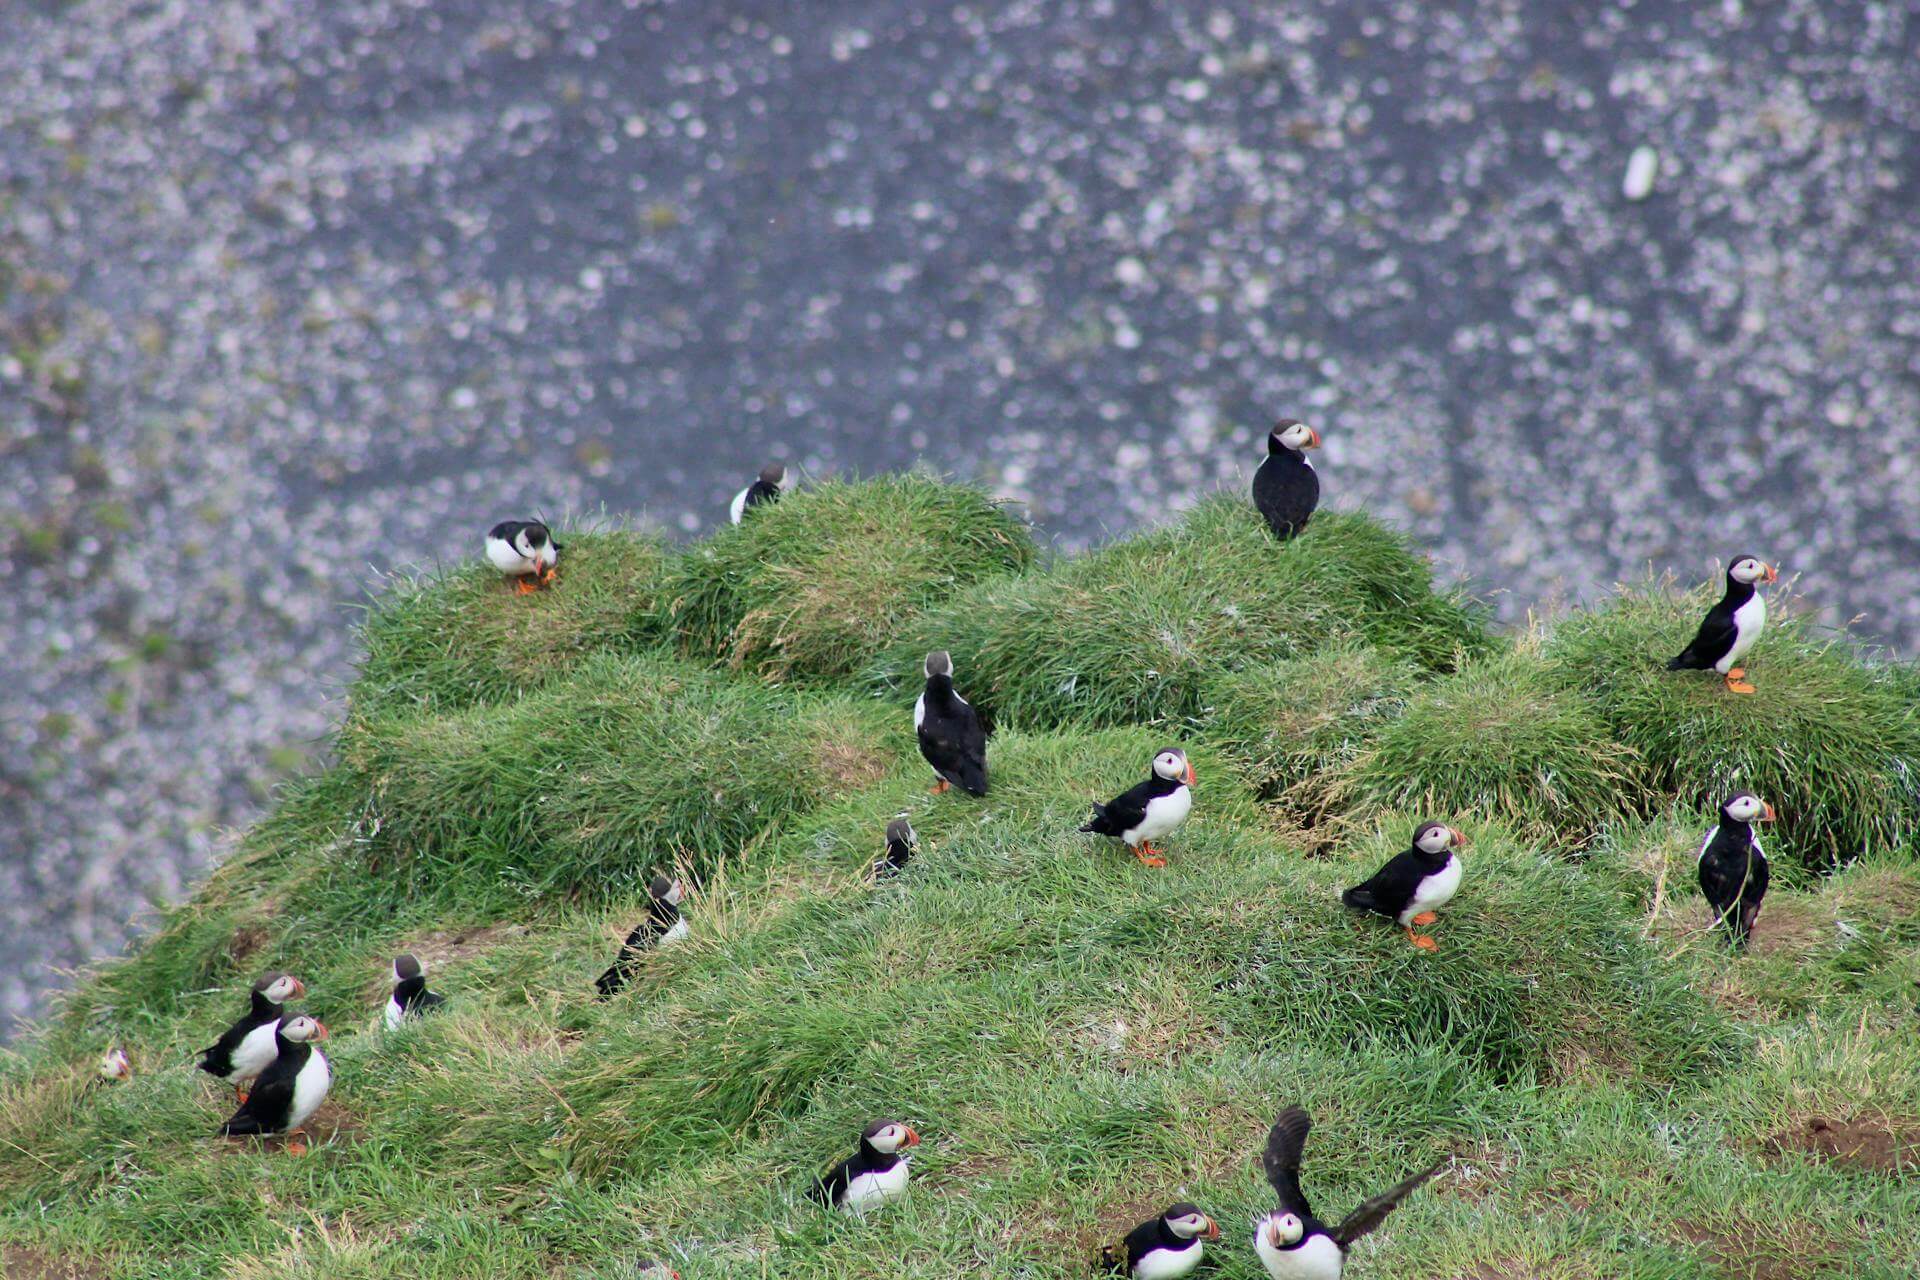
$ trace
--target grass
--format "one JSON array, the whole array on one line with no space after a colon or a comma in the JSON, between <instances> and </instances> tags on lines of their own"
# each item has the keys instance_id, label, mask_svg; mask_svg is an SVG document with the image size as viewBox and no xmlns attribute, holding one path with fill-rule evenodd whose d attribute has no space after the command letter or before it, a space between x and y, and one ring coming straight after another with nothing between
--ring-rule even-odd
<instances>
[{"instance_id":1,"label":"grass","mask_svg":"<svg viewBox=\"0 0 1920 1280\"><path fill-rule=\"evenodd\" d=\"M555 590L522 600L472 572L401 587L369 617L367 663L330 769L296 786L193 897L167 912L136 953L82 980L38 1033L0 1056L0 1262L9 1277L629 1280L642 1256L667 1256L686 1278L1084 1277L1095 1248L1176 1199L1194 1199L1226 1226L1206 1275L1259 1280L1244 1223L1270 1201L1255 1158L1278 1105L1299 1098L1317 1116L1306 1177L1317 1205L1334 1215L1446 1149L1457 1163L1354 1251L1352 1275L1394 1280L1905 1276L1920 1268L1920 1211L1897 1153L1920 1134L1920 1033L1913 1022L1920 871L1901 826L1867 826L1868 855L1831 876L1783 865L1747 955L1704 938L1691 860L1712 809L1683 790L1674 764L1616 727L1629 664L1590 651L1632 604L1493 643L1385 530L1338 515L1287 549L1253 541L1224 500L1177 527L1044 568L968 556L972 586L905 575L878 620L787 617L788 643L743 658L660 623L705 548L675 555L626 535L578 536ZM231 1098L186 1062L236 1014L252 974L273 966L305 977L338 1077L307 1158L212 1139ZM945 625L963 676L1000 697L988 799L929 795L895 666ZM1337 895L1393 853L1432 807L1474 834L1462 890L1418 953L1391 924L1347 913ZM1171 742L1188 748L1200 778L1195 809L1157 871L1075 828ZM855 1228L806 1205L804 1186L880 1114L909 1120L923 1135L907 1200ZM1757 706L1793 666L1845 709L1855 744L1894 732L1878 693L1911 670L1871 671L1789 632L1756 657ZM629 992L596 1002L590 984L645 906L645 874L672 863L689 878L690 940L646 959ZM374 1029L389 960L402 949L425 956L446 1011L392 1035ZM898 813L914 821L921 849L904 876L877 886L865 874ZM910 545L980 500L911 481ZM1107 637L1094 689L1046 692L1091 635ZM1176 664L1153 635L1084 628L1143 611L1190 643ZM92 1064L112 1042L133 1051L134 1080L97 1085ZM933 563L881 532L862 552L874 564ZM748 523L804 510L804 490ZM880 662L853 661L872 625ZM1033 617L971 603L1028 600Z\"/></svg>"}]
</instances>

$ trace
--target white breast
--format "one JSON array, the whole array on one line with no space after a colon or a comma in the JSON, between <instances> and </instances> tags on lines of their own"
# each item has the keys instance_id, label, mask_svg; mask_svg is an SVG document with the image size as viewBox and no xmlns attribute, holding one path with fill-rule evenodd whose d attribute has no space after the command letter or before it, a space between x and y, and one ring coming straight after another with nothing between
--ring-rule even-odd
<instances>
[{"instance_id":1,"label":"white breast","mask_svg":"<svg viewBox=\"0 0 1920 1280\"><path fill-rule=\"evenodd\" d=\"M660 937L658 945L663 946L684 941L689 935L689 927L686 919L681 917Z\"/></svg>"},{"instance_id":2,"label":"white breast","mask_svg":"<svg viewBox=\"0 0 1920 1280\"><path fill-rule=\"evenodd\" d=\"M288 1130L299 1129L317 1110L327 1095L331 1081L330 1065L323 1053L315 1048L295 1079L293 1100L287 1123Z\"/></svg>"},{"instance_id":3,"label":"white breast","mask_svg":"<svg viewBox=\"0 0 1920 1280\"><path fill-rule=\"evenodd\" d=\"M231 1055L233 1069L228 1078L233 1084L242 1085L251 1083L274 1061L278 1054L276 1036L280 1020L276 1019L249 1032Z\"/></svg>"},{"instance_id":4,"label":"white breast","mask_svg":"<svg viewBox=\"0 0 1920 1280\"><path fill-rule=\"evenodd\" d=\"M1733 617L1736 633L1730 652L1715 664L1715 669L1724 674L1739 662L1758 640L1763 630L1767 617L1767 607L1764 599L1757 590L1749 599L1735 610Z\"/></svg>"},{"instance_id":5,"label":"white breast","mask_svg":"<svg viewBox=\"0 0 1920 1280\"><path fill-rule=\"evenodd\" d=\"M1203 1244L1196 1237L1186 1248L1177 1250L1164 1248L1146 1254L1133 1269L1135 1280L1174 1280L1189 1275L1197 1267L1203 1256Z\"/></svg>"},{"instance_id":6,"label":"white breast","mask_svg":"<svg viewBox=\"0 0 1920 1280\"><path fill-rule=\"evenodd\" d=\"M743 517L750 485L737 493L730 504L730 522L735 525L741 524Z\"/></svg>"},{"instance_id":7,"label":"white breast","mask_svg":"<svg viewBox=\"0 0 1920 1280\"><path fill-rule=\"evenodd\" d=\"M914 710L914 723L916 731L920 729L925 719L925 696L924 692L917 697Z\"/></svg>"},{"instance_id":8,"label":"white breast","mask_svg":"<svg viewBox=\"0 0 1920 1280\"><path fill-rule=\"evenodd\" d=\"M533 571L537 563L525 557L506 540L489 536L485 541L485 550L488 561L498 570L509 575L522 575Z\"/></svg>"},{"instance_id":9,"label":"white breast","mask_svg":"<svg viewBox=\"0 0 1920 1280\"><path fill-rule=\"evenodd\" d=\"M1192 803L1191 789L1184 784L1167 795L1151 800L1139 825L1123 833L1123 839L1131 846L1160 838L1181 825L1189 815Z\"/></svg>"},{"instance_id":10,"label":"white breast","mask_svg":"<svg viewBox=\"0 0 1920 1280\"><path fill-rule=\"evenodd\" d=\"M1311 1236L1297 1247L1289 1250L1276 1249L1267 1242L1264 1221L1256 1226L1254 1245L1256 1252L1268 1273L1275 1280L1339 1280L1343 1272L1344 1256L1336 1243L1328 1236L1318 1234Z\"/></svg>"},{"instance_id":11,"label":"white breast","mask_svg":"<svg viewBox=\"0 0 1920 1280\"><path fill-rule=\"evenodd\" d=\"M902 1195L906 1189L908 1180L908 1163L903 1159L884 1172L859 1174L849 1184L841 1207L846 1211L857 1215Z\"/></svg>"},{"instance_id":12,"label":"white breast","mask_svg":"<svg viewBox=\"0 0 1920 1280\"><path fill-rule=\"evenodd\" d=\"M390 998L384 1012L384 1022L388 1030L395 1030L400 1028L404 1020L405 1012L397 998Z\"/></svg>"},{"instance_id":13,"label":"white breast","mask_svg":"<svg viewBox=\"0 0 1920 1280\"><path fill-rule=\"evenodd\" d=\"M1416 887L1412 899L1399 917L1400 923L1405 926L1416 916L1426 911L1435 910L1449 902L1458 890L1462 875L1462 864L1458 858L1450 854L1447 863L1441 870L1426 877Z\"/></svg>"}]
</instances>

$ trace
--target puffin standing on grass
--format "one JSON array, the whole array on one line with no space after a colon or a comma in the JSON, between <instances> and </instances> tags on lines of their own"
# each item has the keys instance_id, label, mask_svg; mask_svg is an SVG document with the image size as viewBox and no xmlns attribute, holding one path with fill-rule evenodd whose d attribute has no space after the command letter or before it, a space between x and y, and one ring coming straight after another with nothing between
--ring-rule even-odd
<instances>
[{"instance_id":1,"label":"puffin standing on grass","mask_svg":"<svg viewBox=\"0 0 1920 1280\"><path fill-rule=\"evenodd\" d=\"M886 830L886 853L872 865L871 874L876 879L884 879L896 875L904 869L913 856L917 846L917 836L907 818L903 816L892 819Z\"/></svg>"},{"instance_id":2,"label":"puffin standing on grass","mask_svg":"<svg viewBox=\"0 0 1920 1280\"><path fill-rule=\"evenodd\" d=\"M276 971L265 974L252 985L249 1011L225 1031L213 1045L203 1051L197 1068L234 1085L242 1102L246 1101L248 1088L274 1060L277 1052L276 1035L286 1000L304 997L307 989L297 977Z\"/></svg>"},{"instance_id":3,"label":"puffin standing on grass","mask_svg":"<svg viewBox=\"0 0 1920 1280\"><path fill-rule=\"evenodd\" d=\"M1773 807L1750 793L1742 792L1732 795L1721 808L1719 822L1703 842L1698 857L1698 882L1713 911L1712 925L1724 925L1731 933L1734 947L1746 946L1770 880L1769 865L1751 823L1776 821Z\"/></svg>"},{"instance_id":4,"label":"puffin standing on grass","mask_svg":"<svg viewBox=\"0 0 1920 1280\"><path fill-rule=\"evenodd\" d=\"M632 976L643 954L650 949L682 941L688 936L689 926L678 910L684 897L684 886L678 877L655 874L649 888L650 901L648 915L629 933L613 965L595 981L600 998L607 998L624 988Z\"/></svg>"},{"instance_id":5,"label":"puffin standing on grass","mask_svg":"<svg viewBox=\"0 0 1920 1280\"><path fill-rule=\"evenodd\" d=\"M908 1161L905 1150L921 1142L915 1130L900 1122L880 1120L865 1127L855 1154L831 1168L810 1191L815 1200L858 1216L904 1194L908 1180Z\"/></svg>"},{"instance_id":6,"label":"puffin standing on grass","mask_svg":"<svg viewBox=\"0 0 1920 1280\"><path fill-rule=\"evenodd\" d=\"M1381 1194L1368 1198L1331 1230L1315 1216L1299 1184L1302 1151L1312 1123L1306 1111L1297 1105L1284 1108L1272 1127L1262 1161L1265 1173L1278 1198L1278 1209L1255 1220L1254 1249L1273 1280L1340 1280L1348 1250L1354 1242L1378 1227L1406 1196L1437 1174L1449 1161L1445 1157Z\"/></svg>"},{"instance_id":7,"label":"puffin standing on grass","mask_svg":"<svg viewBox=\"0 0 1920 1280\"><path fill-rule=\"evenodd\" d=\"M1312 428L1293 419L1281 419L1268 436L1268 456L1255 473L1252 492L1255 505L1275 536L1284 542L1303 531L1317 506L1321 489L1317 474L1304 451L1319 447L1320 435Z\"/></svg>"},{"instance_id":8,"label":"puffin standing on grass","mask_svg":"<svg viewBox=\"0 0 1920 1280\"><path fill-rule=\"evenodd\" d=\"M777 501L782 495L786 474L785 466L776 462L763 467L755 481L736 494L730 505L730 522L735 525L741 524L747 511L756 506Z\"/></svg>"},{"instance_id":9,"label":"puffin standing on grass","mask_svg":"<svg viewBox=\"0 0 1920 1280\"><path fill-rule=\"evenodd\" d=\"M1416 829L1410 849L1393 856L1371 879L1342 893L1342 900L1349 908L1394 917L1403 927L1409 940L1422 950L1434 951L1438 947L1432 937L1415 933L1415 927L1432 925L1437 919L1437 910L1456 896L1463 870L1457 853L1470 845L1464 834L1440 822L1427 822Z\"/></svg>"},{"instance_id":10,"label":"puffin standing on grass","mask_svg":"<svg viewBox=\"0 0 1920 1280\"><path fill-rule=\"evenodd\" d=\"M1175 1280L1188 1275L1199 1265L1204 1253L1203 1240L1218 1240L1220 1233L1218 1225L1191 1203L1181 1202L1171 1206L1161 1215L1139 1225L1125 1237L1121 1251L1108 1247L1102 1254L1103 1267L1111 1275L1131 1277L1135 1280Z\"/></svg>"},{"instance_id":11,"label":"puffin standing on grass","mask_svg":"<svg viewBox=\"0 0 1920 1280\"><path fill-rule=\"evenodd\" d=\"M932 794L942 794L954 785L976 798L988 794L985 729L976 710L954 690L952 660L947 650L929 652L924 662L925 688L915 703L914 720L921 752L938 776Z\"/></svg>"},{"instance_id":12,"label":"puffin standing on grass","mask_svg":"<svg viewBox=\"0 0 1920 1280\"><path fill-rule=\"evenodd\" d=\"M276 1039L277 1055L233 1117L222 1126L221 1137L290 1134L287 1150L290 1154L302 1154L308 1149L298 1134L324 1100L333 1078L327 1058L312 1043L328 1036L325 1026L309 1016L299 1015L286 1019L278 1028Z\"/></svg>"},{"instance_id":13,"label":"puffin standing on grass","mask_svg":"<svg viewBox=\"0 0 1920 1280\"><path fill-rule=\"evenodd\" d=\"M444 1003L445 997L427 990L424 964L411 953L398 956L393 962L392 971L395 985L384 1013L384 1024L390 1030L398 1029L406 1019L428 1012Z\"/></svg>"},{"instance_id":14,"label":"puffin standing on grass","mask_svg":"<svg viewBox=\"0 0 1920 1280\"><path fill-rule=\"evenodd\" d=\"M115 1046L104 1055L98 1066L98 1075L100 1079L110 1082L124 1081L132 1077L133 1070L129 1056L122 1048Z\"/></svg>"},{"instance_id":15,"label":"puffin standing on grass","mask_svg":"<svg viewBox=\"0 0 1920 1280\"><path fill-rule=\"evenodd\" d=\"M1091 820L1078 830L1082 832L1120 838L1143 864L1152 868L1166 865L1164 855L1152 842L1169 834L1186 820L1191 810L1195 772L1183 750L1169 747L1155 754L1149 778L1106 804L1095 804Z\"/></svg>"},{"instance_id":16,"label":"puffin standing on grass","mask_svg":"<svg viewBox=\"0 0 1920 1280\"><path fill-rule=\"evenodd\" d=\"M555 573L558 553L563 548L554 541L547 525L537 521L504 521L494 526L485 537L485 551L488 561L503 574L518 579L516 590L521 594L529 594L551 583Z\"/></svg>"},{"instance_id":17,"label":"puffin standing on grass","mask_svg":"<svg viewBox=\"0 0 1920 1280\"><path fill-rule=\"evenodd\" d=\"M1778 577L1777 569L1755 557L1743 555L1734 559L1726 572L1726 589L1722 599L1709 609L1690 645L1667 663L1667 670L1715 670L1723 675L1728 690L1738 694L1753 694L1756 688L1745 680L1746 670L1737 665L1758 640L1767 621L1767 604L1756 588L1757 582L1773 583Z\"/></svg>"}]
</instances>

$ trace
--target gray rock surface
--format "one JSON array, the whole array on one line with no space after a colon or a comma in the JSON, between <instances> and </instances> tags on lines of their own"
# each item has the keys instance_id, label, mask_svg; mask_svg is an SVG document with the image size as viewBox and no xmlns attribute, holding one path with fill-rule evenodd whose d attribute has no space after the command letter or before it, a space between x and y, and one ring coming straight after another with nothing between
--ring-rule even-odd
<instances>
[{"instance_id":1,"label":"gray rock surface","mask_svg":"<svg viewBox=\"0 0 1920 1280\"><path fill-rule=\"evenodd\" d=\"M353 609L381 570L473 554L482 527L507 515L611 510L691 534L769 457L819 473L927 465L993 485L1071 547L1160 518L1217 483L1244 484L1268 419L1285 412L1321 427L1329 493L1396 518L1513 617L1541 598L1588 599L1650 564L1696 578L1733 550L1776 559L1827 616L1908 645L1920 632L1920 19L1904 5L1708 4L1122 3L619 3L614 0L13 2L0 46L0 451L7 488L0 771L0 1021L32 1007L62 965L115 951L140 905L180 894L266 802L271 783L321 750L353 661ZM1649 187L1626 173L1640 147L1657 158Z\"/></svg>"}]
</instances>

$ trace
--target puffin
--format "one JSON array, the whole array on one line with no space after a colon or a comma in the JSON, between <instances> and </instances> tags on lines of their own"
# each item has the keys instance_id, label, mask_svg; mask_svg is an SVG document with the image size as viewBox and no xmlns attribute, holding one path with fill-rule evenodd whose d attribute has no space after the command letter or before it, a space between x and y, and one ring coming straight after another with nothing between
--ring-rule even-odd
<instances>
[{"instance_id":1,"label":"puffin","mask_svg":"<svg viewBox=\"0 0 1920 1280\"><path fill-rule=\"evenodd\" d=\"M1255 1219L1254 1249L1272 1280L1341 1280L1347 1252L1354 1242L1378 1227L1406 1196L1440 1172L1448 1163L1446 1156L1383 1193L1368 1198L1331 1229L1316 1218L1300 1186L1301 1153L1312 1123L1307 1111L1294 1104L1281 1111L1270 1132L1262 1161L1265 1174L1277 1197L1278 1209Z\"/></svg>"},{"instance_id":2,"label":"puffin","mask_svg":"<svg viewBox=\"0 0 1920 1280\"><path fill-rule=\"evenodd\" d=\"M110 1082L124 1081L131 1078L133 1071L129 1056L122 1047L114 1046L104 1055L98 1066L98 1075L100 1079Z\"/></svg>"},{"instance_id":3,"label":"puffin","mask_svg":"<svg viewBox=\"0 0 1920 1280\"><path fill-rule=\"evenodd\" d=\"M1737 694L1753 694L1756 688L1745 679L1746 670L1737 665L1759 639L1767 618L1767 605L1755 587L1758 582L1774 583L1779 575L1776 568L1751 555L1736 556L1727 569L1724 596L1707 611L1691 644L1667 663L1667 670L1713 670L1723 675L1727 690Z\"/></svg>"},{"instance_id":4,"label":"puffin","mask_svg":"<svg viewBox=\"0 0 1920 1280\"><path fill-rule=\"evenodd\" d=\"M402 954L393 961L392 972L395 985L384 1012L384 1023L388 1030L398 1029L407 1018L431 1011L444 1003L445 997L427 990L424 964L412 954Z\"/></svg>"},{"instance_id":5,"label":"puffin","mask_svg":"<svg viewBox=\"0 0 1920 1280\"><path fill-rule=\"evenodd\" d=\"M1170 833L1188 818L1192 803L1192 788L1196 782L1195 771L1181 748L1166 748L1154 756L1149 777L1106 804L1094 804L1091 820L1079 829L1083 833L1103 835L1122 839L1145 866L1165 867L1166 859L1152 842Z\"/></svg>"},{"instance_id":6,"label":"puffin","mask_svg":"<svg viewBox=\"0 0 1920 1280\"><path fill-rule=\"evenodd\" d=\"M1320 488L1317 474L1304 451L1320 447L1321 439L1316 430L1293 419L1281 419L1268 435L1268 455L1256 472L1252 492L1255 505L1276 538L1285 541L1304 531L1318 504Z\"/></svg>"},{"instance_id":7,"label":"puffin","mask_svg":"<svg viewBox=\"0 0 1920 1280\"><path fill-rule=\"evenodd\" d=\"M661 1261L653 1259L639 1259L635 1265L636 1280L681 1280L680 1273Z\"/></svg>"},{"instance_id":8,"label":"puffin","mask_svg":"<svg viewBox=\"0 0 1920 1280\"><path fill-rule=\"evenodd\" d=\"M856 1216L903 1195L908 1181L908 1159L904 1150L919 1144L920 1138L912 1128L898 1121L880 1120L868 1125L862 1133L856 1153L829 1170L812 1189L813 1199Z\"/></svg>"},{"instance_id":9,"label":"puffin","mask_svg":"<svg viewBox=\"0 0 1920 1280\"><path fill-rule=\"evenodd\" d=\"M1724 925L1731 933L1734 947L1745 947L1770 880L1770 867L1751 824L1776 821L1774 807L1748 792L1738 792L1721 805L1718 825L1708 834L1699 851L1697 874L1701 890L1713 909L1712 925Z\"/></svg>"},{"instance_id":10,"label":"puffin","mask_svg":"<svg viewBox=\"0 0 1920 1280\"><path fill-rule=\"evenodd\" d=\"M757 479L735 495L730 506L730 520L733 525L741 524L747 511L756 506L777 501L782 495L786 474L785 466L778 463L771 463L761 469Z\"/></svg>"},{"instance_id":11,"label":"puffin","mask_svg":"<svg viewBox=\"0 0 1920 1280\"><path fill-rule=\"evenodd\" d=\"M225 1031L213 1045L202 1051L198 1068L233 1084L244 1102L249 1087L274 1060L276 1052L276 1033L282 1014L281 1007L287 1000L304 997L306 990L304 983L291 975L275 971L263 975L252 985L249 1011Z\"/></svg>"},{"instance_id":12,"label":"puffin","mask_svg":"<svg viewBox=\"0 0 1920 1280\"><path fill-rule=\"evenodd\" d=\"M494 526L486 535L485 551L488 561L503 574L517 579L516 588L520 594L530 594L553 580L561 545L554 541L548 526L538 521L504 521Z\"/></svg>"},{"instance_id":13,"label":"puffin","mask_svg":"<svg viewBox=\"0 0 1920 1280\"><path fill-rule=\"evenodd\" d=\"M1344 892L1341 899L1349 908L1394 917L1405 929L1407 937L1418 949L1434 951L1438 945L1431 937L1415 933L1415 927L1431 925L1438 919L1436 912L1453 898L1460 884L1463 866L1457 854L1470 845L1465 834L1441 822L1426 822L1416 829L1410 848L1394 856L1369 880Z\"/></svg>"},{"instance_id":14,"label":"puffin","mask_svg":"<svg viewBox=\"0 0 1920 1280\"><path fill-rule=\"evenodd\" d=\"M953 663L947 650L929 652L924 662L925 687L915 704L914 721L921 752L938 776L931 793L942 794L953 785L978 798L988 793L985 729L975 709L953 689Z\"/></svg>"},{"instance_id":15,"label":"puffin","mask_svg":"<svg viewBox=\"0 0 1920 1280\"><path fill-rule=\"evenodd\" d=\"M649 888L650 903L647 916L629 933L613 965L596 980L596 987L602 1000L623 989L632 976L643 953L652 948L680 942L689 935L689 926L678 910L684 897L684 886L677 877L655 874Z\"/></svg>"},{"instance_id":16,"label":"puffin","mask_svg":"<svg viewBox=\"0 0 1920 1280\"><path fill-rule=\"evenodd\" d=\"M309 1016L296 1015L281 1022L276 1033L277 1056L258 1079L252 1091L233 1116L221 1128L220 1137L280 1134L296 1135L286 1147L290 1154L304 1154L307 1145L296 1137L326 1097L332 1078L330 1063L312 1042L328 1037L326 1026Z\"/></svg>"},{"instance_id":17,"label":"puffin","mask_svg":"<svg viewBox=\"0 0 1920 1280\"><path fill-rule=\"evenodd\" d=\"M917 848L917 836L905 815L892 819L886 830L886 853L872 865L871 874L876 879L888 878L901 872L912 858Z\"/></svg>"},{"instance_id":18,"label":"puffin","mask_svg":"<svg viewBox=\"0 0 1920 1280\"><path fill-rule=\"evenodd\" d=\"M1131 1277L1135 1280L1172 1280L1189 1275L1200 1263L1204 1250L1203 1240L1218 1240L1220 1233L1218 1225L1192 1203L1180 1202L1169 1207L1162 1214L1139 1225L1126 1236L1123 1243L1124 1254L1110 1247L1103 1251L1103 1265L1110 1275Z\"/></svg>"}]
</instances>

